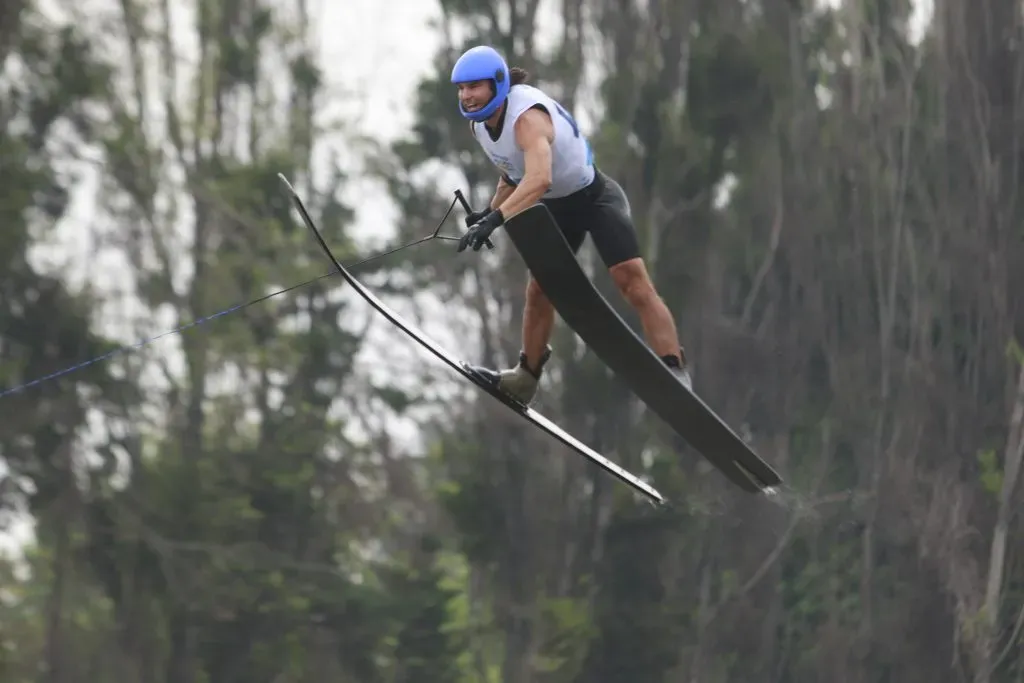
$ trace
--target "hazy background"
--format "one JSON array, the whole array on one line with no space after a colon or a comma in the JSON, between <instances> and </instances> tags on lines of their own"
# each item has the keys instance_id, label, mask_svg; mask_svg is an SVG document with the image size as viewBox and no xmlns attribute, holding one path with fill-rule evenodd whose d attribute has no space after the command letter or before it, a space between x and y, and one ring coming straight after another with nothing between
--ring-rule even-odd
<instances>
[{"instance_id":1,"label":"hazy background","mask_svg":"<svg viewBox=\"0 0 1024 683\"><path fill-rule=\"evenodd\" d=\"M352 262L432 231L458 186L482 206L496 178L459 116L448 73L460 51L480 41L496 45L577 115L603 167L629 192L645 256L696 365L696 390L785 476L788 488L774 502L740 493L669 432L560 324L538 407L586 442L651 480L676 503L657 511L453 377L331 277L0 399L0 510L7 559L0 563L0 680L18 682L606 682L1024 682L1024 579L1021 466L1024 455L1024 251L1020 202L1022 67L1018 2L851 0L825 5L785 1L449 0L442 2L54 2L0 1L0 392L331 270L281 192L277 172L291 177L343 261ZM500 230L494 252L456 255L450 242L429 243L358 268L357 276L461 358L503 367L517 356L525 271ZM615 305L623 308L588 243L580 258ZM457 209L445 232L465 229Z\"/></svg>"}]
</instances>

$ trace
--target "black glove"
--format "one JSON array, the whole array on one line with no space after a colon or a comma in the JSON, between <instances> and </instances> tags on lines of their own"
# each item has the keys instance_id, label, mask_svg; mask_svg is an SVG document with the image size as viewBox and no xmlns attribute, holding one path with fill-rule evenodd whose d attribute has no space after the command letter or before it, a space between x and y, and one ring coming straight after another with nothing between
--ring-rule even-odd
<instances>
[{"instance_id":1,"label":"black glove","mask_svg":"<svg viewBox=\"0 0 1024 683\"><path fill-rule=\"evenodd\" d=\"M483 210L468 213L464 220L467 228L471 228L475 224L492 212L492 208L488 207Z\"/></svg>"},{"instance_id":2,"label":"black glove","mask_svg":"<svg viewBox=\"0 0 1024 683\"><path fill-rule=\"evenodd\" d=\"M471 245L474 251L479 251L484 244L489 242L488 238L492 232L504 223L504 216L500 210L496 209L486 214L482 219L475 222L465 234L460 239L457 252L461 252Z\"/></svg>"}]
</instances>

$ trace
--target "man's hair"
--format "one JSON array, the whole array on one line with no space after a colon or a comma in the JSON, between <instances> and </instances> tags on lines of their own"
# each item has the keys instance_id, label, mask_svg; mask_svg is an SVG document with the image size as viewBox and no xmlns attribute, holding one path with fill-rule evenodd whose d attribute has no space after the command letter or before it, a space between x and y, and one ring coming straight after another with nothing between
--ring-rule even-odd
<instances>
[{"instance_id":1,"label":"man's hair","mask_svg":"<svg viewBox=\"0 0 1024 683\"><path fill-rule=\"evenodd\" d=\"M511 67L509 71L510 75L510 85L514 86L515 85L523 84L528 82L530 75L528 71L520 67Z\"/></svg>"}]
</instances>

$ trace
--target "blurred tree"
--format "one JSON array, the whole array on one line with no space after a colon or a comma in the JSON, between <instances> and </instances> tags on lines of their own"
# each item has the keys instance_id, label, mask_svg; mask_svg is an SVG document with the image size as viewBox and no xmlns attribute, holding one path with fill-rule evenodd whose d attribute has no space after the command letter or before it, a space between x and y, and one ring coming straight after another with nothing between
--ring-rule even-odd
<instances>
[{"instance_id":1,"label":"blurred tree","mask_svg":"<svg viewBox=\"0 0 1024 683\"><path fill-rule=\"evenodd\" d=\"M657 481L675 505L655 512L638 506L619 485L523 427L501 407L424 364L391 362L390 336L367 341L372 318L324 280L186 332L176 345L129 354L0 399L0 453L8 470L0 502L29 511L39 531L21 566L0 564L0 675L5 681L201 683L311 681L566 683L577 681L1019 683L1024 672L1023 466L1024 456L1024 274L1019 194L1019 4L941 2L922 37L914 26L915 4L892 0L838 2L444 0L435 75L418 84L414 125L395 145L369 145L371 174L385 180L401 216L393 241L427 234L448 204L453 177L479 207L493 192L495 173L469 136L447 76L460 50L479 41L495 44L577 114L586 106L598 164L627 189L646 258L681 327L700 395L784 472L788 486L771 500L743 495L664 429L562 324L538 406L590 444ZM89 167L100 181L99 212L89 226L105 259L120 254L129 302L132 338L194 319L328 271L280 191L276 172L292 177L343 259L359 256L338 191L349 179L327 151L326 132L350 133L317 115L324 96L307 5L225 0L182 6L131 0L107 16L72 7L68 23L45 19L31 2L0 4L2 213L8 228L0 234L0 382L11 387L113 348L95 334L118 298L92 285L78 295L31 257L66 211L75 179L65 169ZM525 273L499 231L494 252L455 256L441 241L374 263L364 277L466 359L498 365L516 358ZM587 245L580 259L615 305L620 302ZM398 416L415 419L424 446L408 447ZM398 377L380 381L381 357Z\"/></svg>"},{"instance_id":2,"label":"blurred tree","mask_svg":"<svg viewBox=\"0 0 1024 683\"><path fill-rule=\"evenodd\" d=\"M772 670L772 680L958 680L958 670L926 653L960 648L957 666L975 681L1015 670L1009 654L1020 634L1018 577L1006 584L1009 537L1021 538L1005 507L1020 499L1016 376L1019 370L1004 350L1020 334L1021 308L1003 293L1016 290L1022 251L1008 226L1019 225L1013 191L1001 189L1018 162L1006 129L1019 105L1005 79L1019 56L1000 47L1018 40L1006 7L966 22L965 3L946 3L923 43L911 39L911 3L852 0L827 8L779 0L752 6L737 2L612 2L560 3L541 20L533 3L445 3L447 34L468 37L442 48L437 77L421 86L418 134L394 149L395 196L410 197L416 169L441 161L462 171L479 204L490 195L493 173L463 130L446 77L454 58L468 43L491 42L539 74L542 87L572 103L579 84L578 60L591 36L600 60L602 117L593 135L599 165L622 182L631 199L646 258L677 317L696 368L697 391L785 471L792 484L780 508L733 494L692 455L626 407L622 389L560 329L542 403L589 442L613 453L648 452L662 488L688 499L691 514L638 522L628 504L612 505L597 483L581 498L569 497L574 478L553 480L551 470L511 479L502 464L536 458L539 448L516 455L504 430L452 426L443 457L455 481L449 507L475 566L508 576L530 556L535 578L514 600L528 624L507 621L505 642L540 641L538 616L552 584L591 607L595 631L581 679L615 675L628 653L630 674L649 680L747 680ZM428 265L416 287L429 286L475 314L483 362L500 363L517 350L520 270L516 255L487 254L445 274ZM523 499L563 505L541 531L522 510ZM566 576L544 560L562 546L587 557ZM627 616L660 627L627 638ZM509 674L509 681L541 676L536 664ZM991 541L984 549L965 543L970 528ZM421 183L415 205L436 192L432 183ZM555 39L542 49L535 37L542 25ZM656 596L657 615L646 613L642 596ZM551 526L566 530L553 544ZM622 542L619 525L635 530ZM561 499L549 486L564 481ZM496 419L487 411L468 421ZM985 226L978 236L963 225Z\"/></svg>"},{"instance_id":3,"label":"blurred tree","mask_svg":"<svg viewBox=\"0 0 1024 683\"><path fill-rule=\"evenodd\" d=\"M81 528L82 492L75 475L89 465L79 450L91 408L107 404L113 397L133 395L101 366L91 366L78 373L16 391L17 387L110 350L109 343L92 333L90 323L94 301L90 291L70 292L59 275L39 266L33 247L46 246L67 211L77 176L61 159L60 147L79 148L91 132L87 112L101 94L107 71L94 59L92 41L72 26L54 26L33 8L20 3L5 3L0 10L0 182L5 189L0 200L0 357L0 416L0 512L4 532L25 522L29 514L37 536L49 551L35 563L41 575L32 598L33 609L21 611L11 622L23 624L32 635L6 644L3 667L17 681L29 676L60 683L76 668L69 637L74 626L69 619L76 571L72 559Z\"/></svg>"}]
</instances>

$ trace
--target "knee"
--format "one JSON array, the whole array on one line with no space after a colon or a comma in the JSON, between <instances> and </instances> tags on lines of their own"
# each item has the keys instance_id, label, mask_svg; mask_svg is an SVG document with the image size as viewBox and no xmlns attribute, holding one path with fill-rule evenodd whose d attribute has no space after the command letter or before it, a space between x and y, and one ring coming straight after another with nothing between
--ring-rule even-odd
<instances>
[{"instance_id":1,"label":"knee","mask_svg":"<svg viewBox=\"0 0 1024 683\"><path fill-rule=\"evenodd\" d=\"M633 306L639 308L647 305L657 296L652 283L641 263L633 263L627 262L613 268L611 274L618 289L624 298Z\"/></svg>"},{"instance_id":2,"label":"knee","mask_svg":"<svg viewBox=\"0 0 1024 683\"><path fill-rule=\"evenodd\" d=\"M620 291L629 304L636 308L642 308L651 304L657 297L655 290L649 280L645 278L637 278L626 282L619 287Z\"/></svg>"}]
</instances>

